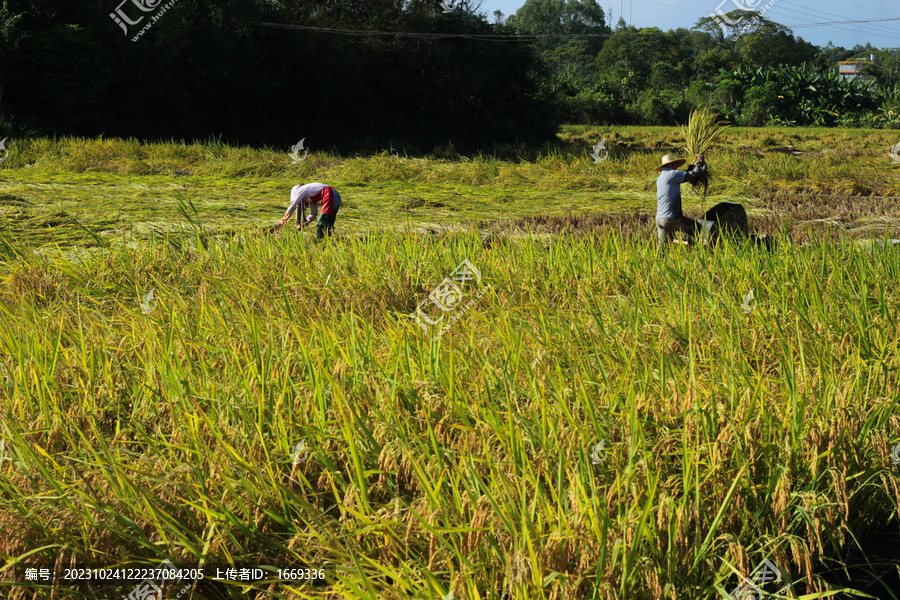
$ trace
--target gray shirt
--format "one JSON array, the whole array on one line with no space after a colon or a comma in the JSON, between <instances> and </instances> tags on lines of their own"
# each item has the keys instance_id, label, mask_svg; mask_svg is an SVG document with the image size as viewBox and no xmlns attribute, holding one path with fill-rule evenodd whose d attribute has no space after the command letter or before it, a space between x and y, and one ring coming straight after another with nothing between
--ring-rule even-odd
<instances>
[{"instance_id":1,"label":"gray shirt","mask_svg":"<svg viewBox=\"0 0 900 600\"><path fill-rule=\"evenodd\" d=\"M691 165L692 169L685 171L669 168L663 168L657 180L657 195L658 201L656 218L676 218L683 217L680 185L685 182L690 182L706 170L705 162L699 161L696 166Z\"/></svg>"},{"instance_id":2,"label":"gray shirt","mask_svg":"<svg viewBox=\"0 0 900 600\"><path fill-rule=\"evenodd\" d=\"M686 179L686 172L675 169L665 168L661 172L657 180L657 198L658 198L656 218L677 218L683 216L682 209L682 202L680 186Z\"/></svg>"}]
</instances>

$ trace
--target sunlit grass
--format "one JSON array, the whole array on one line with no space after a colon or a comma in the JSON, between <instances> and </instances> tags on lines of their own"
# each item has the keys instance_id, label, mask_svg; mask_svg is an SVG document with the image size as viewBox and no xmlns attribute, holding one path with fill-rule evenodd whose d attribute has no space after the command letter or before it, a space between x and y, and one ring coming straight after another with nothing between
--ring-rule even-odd
<instances>
[{"instance_id":1,"label":"sunlit grass","mask_svg":"<svg viewBox=\"0 0 900 600\"><path fill-rule=\"evenodd\" d=\"M513 237L489 249L473 231L433 240L410 232L376 231L315 247L300 235L207 239L198 221L181 225L199 235L152 239L133 248L121 244L92 254L35 253L9 238L0 271L0 408L0 431L11 460L0 463L0 556L8 560L37 548L46 560L110 562L131 558L327 565L330 598L441 598L451 589L460 600L712 598L727 594L759 561L770 556L809 591L824 589L817 565L864 531L884 525L898 511L897 474L888 457L898 438L898 320L900 260L894 252L828 244L781 247L775 254L724 246L715 251L677 249L659 260L650 239ZM466 257L478 267L489 291L436 342L405 317ZM262 587L260 597L321 598L323 589ZM603 440L610 454L601 464L592 464L589 449ZM295 467L290 452L304 440L310 456ZM746 315L740 305L749 289L755 289L755 309ZM6 588L10 599L30 598L33 588ZM140 304L151 288L158 302L148 315Z\"/></svg>"},{"instance_id":2,"label":"sunlit grass","mask_svg":"<svg viewBox=\"0 0 900 600\"><path fill-rule=\"evenodd\" d=\"M0 173L0 318L0 439L10 460L0 460L0 557L11 560L37 548L47 561L162 560L328 565L329 588L265 588L260 597L442 598L451 588L459 599L702 598L726 594L765 557L772 557L807 591L823 589L820 564L897 514L897 477L888 457L897 441L897 257L889 250L843 244L784 245L774 254L728 247L655 257L650 238L499 234L490 245L469 228L477 221L548 215L654 212L658 157L685 144L677 130L661 128L570 128L560 136L573 144L521 157L411 157L390 153L352 158L316 153L294 166L285 151L206 144L142 144L132 140L33 140L15 144ZM745 202L752 217L839 218L877 236L896 215L897 171L881 148L895 143L890 132L734 128L722 134L710 199ZM260 235L282 214L292 184L313 179L334 183L344 196L335 243L316 247L302 234ZM466 257L482 270L484 295L436 342L405 318ZM611 160L593 165L589 146L607 136ZM589 449L603 440L608 459L593 465ZM294 466L291 449L304 441L309 458ZM32 597L35 587L4 589L15 600ZM740 306L753 287L756 307L747 316ZM701 198L685 194L686 210L699 211ZM152 289L157 303L147 315L141 302Z\"/></svg>"},{"instance_id":3,"label":"sunlit grass","mask_svg":"<svg viewBox=\"0 0 900 600\"><path fill-rule=\"evenodd\" d=\"M680 152L686 141L678 128L571 128L560 134L561 144L542 153L514 149L506 156L483 155L456 158L414 157L389 152L363 157L344 157L312 151L304 161L294 165L285 149L233 147L217 142L189 144L175 142L146 144L133 140L45 139L10 141L10 156L0 167L0 213L6 233L31 245L93 246L122 241L140 243L154 233L167 232L178 219L178 201L192 201L212 234L229 236L240 230L259 230L277 222L288 202L290 188L300 182L320 180L337 186L346 202L338 219L338 230L364 232L373 227L401 230L409 226L452 228L510 216L547 214L652 213L655 209L655 168L663 154ZM769 207L753 205L761 198L782 194L841 195L872 198L900 197L900 178L886 151L900 134L888 131L769 128L729 128L713 146L716 178L705 201L695 194L685 194L685 210L695 217L712 203L724 200L741 202L758 211L772 212ZM595 165L590 157L591 145L606 137L611 159Z\"/></svg>"}]
</instances>

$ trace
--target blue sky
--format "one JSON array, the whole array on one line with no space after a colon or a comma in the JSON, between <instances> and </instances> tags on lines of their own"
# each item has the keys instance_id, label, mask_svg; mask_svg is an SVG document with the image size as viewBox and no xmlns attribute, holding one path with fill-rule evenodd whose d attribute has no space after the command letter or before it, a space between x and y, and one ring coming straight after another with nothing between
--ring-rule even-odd
<instances>
[{"instance_id":1,"label":"blue sky","mask_svg":"<svg viewBox=\"0 0 900 600\"><path fill-rule=\"evenodd\" d=\"M623 11L625 19L629 22L629 4L631 8L631 24L641 28L655 26L664 30L691 26L700 18L714 13L720 5L723 13L736 9L741 4L760 9L771 0L630 0L597 0L604 11L612 10L612 23L616 24ZM765 17L787 26L823 22L900 17L900 2L885 0L777 0ZM824 46L830 41L839 46L850 47L868 42L877 47L900 47L900 20L879 23L849 24L794 28L794 34L817 45ZM493 12L499 9L506 15L514 14L525 0L482 0L481 12L486 13L491 21Z\"/></svg>"}]
</instances>

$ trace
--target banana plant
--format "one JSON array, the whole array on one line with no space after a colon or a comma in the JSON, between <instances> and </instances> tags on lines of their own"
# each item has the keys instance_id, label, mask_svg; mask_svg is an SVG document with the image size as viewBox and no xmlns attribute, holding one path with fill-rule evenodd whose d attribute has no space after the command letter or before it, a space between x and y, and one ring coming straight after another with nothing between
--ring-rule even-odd
<instances>
[{"instance_id":1,"label":"banana plant","mask_svg":"<svg viewBox=\"0 0 900 600\"><path fill-rule=\"evenodd\" d=\"M860 80L845 80L835 71L803 63L798 66L780 66L768 69L741 64L732 72L721 71L722 77L718 85L719 90L726 92L726 104L721 111L726 118L737 120L744 111L743 105L751 90L770 84L776 85L780 90L778 101L773 104L770 111L774 122L804 125L832 126L842 121L847 113L863 113L877 110L881 113L886 112L878 107L886 98L896 99L899 86L876 88ZM890 104L886 114L890 114Z\"/></svg>"}]
</instances>

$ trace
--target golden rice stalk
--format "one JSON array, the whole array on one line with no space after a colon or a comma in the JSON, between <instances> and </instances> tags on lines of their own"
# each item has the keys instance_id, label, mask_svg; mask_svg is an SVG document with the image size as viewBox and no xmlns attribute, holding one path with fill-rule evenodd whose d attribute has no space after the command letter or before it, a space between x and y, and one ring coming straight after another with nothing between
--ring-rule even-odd
<instances>
[{"instance_id":1,"label":"golden rice stalk","mask_svg":"<svg viewBox=\"0 0 900 600\"><path fill-rule=\"evenodd\" d=\"M686 141L685 149L690 157L697 155L704 154L712 144L728 126L719 123L717 114L711 111L706 107L691 112L687 126L682 128ZM695 192L700 193L705 196L708 190L710 176L708 172L691 184Z\"/></svg>"}]
</instances>

